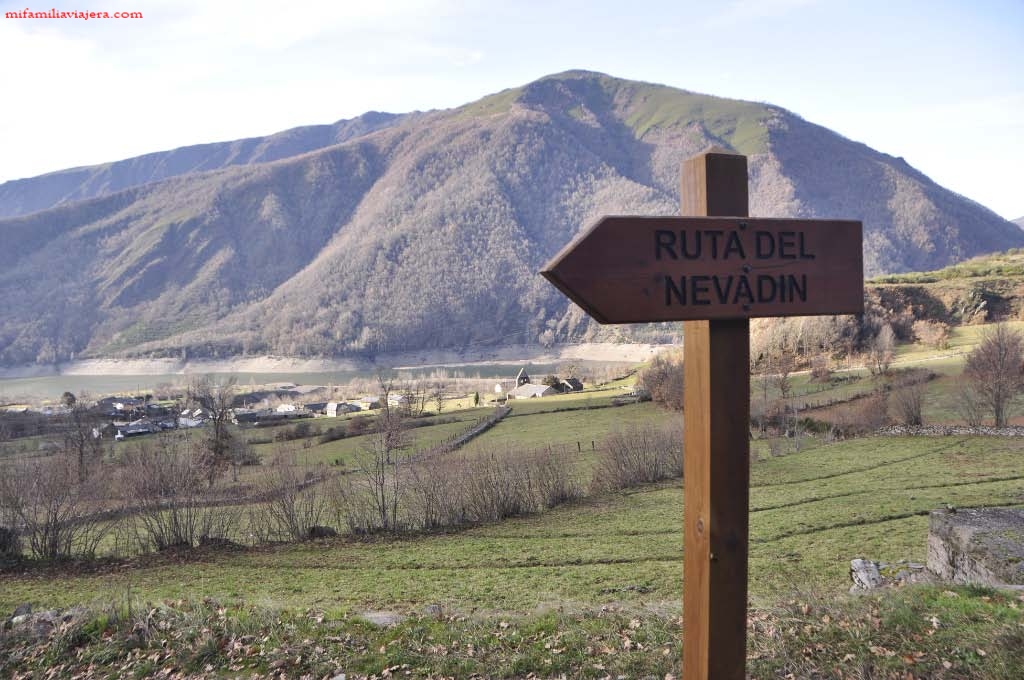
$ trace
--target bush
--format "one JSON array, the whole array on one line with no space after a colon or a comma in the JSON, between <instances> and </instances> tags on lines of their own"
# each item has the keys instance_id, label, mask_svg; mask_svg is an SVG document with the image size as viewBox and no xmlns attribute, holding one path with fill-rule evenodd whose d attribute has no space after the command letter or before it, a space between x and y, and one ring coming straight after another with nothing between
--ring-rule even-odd
<instances>
[{"instance_id":1,"label":"bush","mask_svg":"<svg viewBox=\"0 0 1024 680\"><path fill-rule=\"evenodd\" d=\"M110 530L110 523L104 520L94 511L95 503L103 496L105 475L95 474L86 477L81 474L76 456L68 449L52 456L12 465L0 472L0 504L21 528L19 532L34 557L46 559L66 559L76 557L92 557L99 543Z\"/></svg>"},{"instance_id":2,"label":"bush","mask_svg":"<svg viewBox=\"0 0 1024 680\"><path fill-rule=\"evenodd\" d=\"M904 386L892 392L891 401L894 412L895 420L904 425L911 426L919 426L923 424L922 414L924 401L925 387L923 383L917 383Z\"/></svg>"},{"instance_id":3,"label":"bush","mask_svg":"<svg viewBox=\"0 0 1024 680\"><path fill-rule=\"evenodd\" d=\"M177 442L165 437L145 442L126 453L122 472L125 494L135 510L128 521L127 529L134 538L137 546L144 550L164 550L177 547L191 547L199 544L201 537L214 538L227 538L237 519L233 508L213 506L219 490L211 484L201 463L203 454L187 437L180 437Z\"/></svg>"},{"instance_id":4,"label":"bush","mask_svg":"<svg viewBox=\"0 0 1024 680\"><path fill-rule=\"evenodd\" d=\"M831 371L828 364L828 357L824 355L817 355L812 358L810 362L811 378L813 382L822 383L828 383L831 379Z\"/></svg>"},{"instance_id":5,"label":"bush","mask_svg":"<svg viewBox=\"0 0 1024 680\"><path fill-rule=\"evenodd\" d=\"M845 437L869 434L888 424L888 393L881 392L840 404L836 409L833 421L833 430L831 434L834 437Z\"/></svg>"},{"instance_id":6,"label":"bush","mask_svg":"<svg viewBox=\"0 0 1024 680\"><path fill-rule=\"evenodd\" d=\"M634 425L622 432L614 432L606 437L603 444L603 454L598 463L591 486L592 493L621 489L666 479L683 477L683 434L680 426L642 426Z\"/></svg>"},{"instance_id":7,"label":"bush","mask_svg":"<svg viewBox=\"0 0 1024 680\"><path fill-rule=\"evenodd\" d=\"M329 427L319 438L319 443L324 444L339 440L346 437L346 432L344 428L340 427Z\"/></svg>"},{"instance_id":8,"label":"bush","mask_svg":"<svg viewBox=\"0 0 1024 680\"><path fill-rule=\"evenodd\" d=\"M947 349L949 345L950 328L948 324L939 321L927 320L918 320L913 323L912 329L915 338L920 342L936 349Z\"/></svg>"},{"instance_id":9,"label":"bush","mask_svg":"<svg viewBox=\"0 0 1024 680\"><path fill-rule=\"evenodd\" d=\"M291 441L299 439L303 439L320 434L319 428L315 428L308 422L303 421L298 423L291 427L287 427L281 428L274 433L274 441L278 442L287 441Z\"/></svg>"},{"instance_id":10,"label":"bush","mask_svg":"<svg viewBox=\"0 0 1024 680\"><path fill-rule=\"evenodd\" d=\"M21 545L19 536L16 529L0 526L0 558L7 558L18 557L21 553Z\"/></svg>"},{"instance_id":11,"label":"bush","mask_svg":"<svg viewBox=\"0 0 1024 680\"><path fill-rule=\"evenodd\" d=\"M683 411L683 361L681 353L668 353L664 352L655 356L650 365L639 373L637 386L649 395L654 402L664 407L679 411Z\"/></svg>"},{"instance_id":12,"label":"bush","mask_svg":"<svg viewBox=\"0 0 1024 680\"><path fill-rule=\"evenodd\" d=\"M335 509L343 523L356 533L365 533L389 529L416 530L439 530L501 520L510 517L539 512L579 496L580 490L572 476L567 454L548 450L524 451L505 449L478 453L471 457L431 456L412 461L397 472L399 478L396 484L387 483L397 496L398 517L387 527L383 527L371 486L354 483L348 475L336 483Z\"/></svg>"},{"instance_id":13,"label":"bush","mask_svg":"<svg viewBox=\"0 0 1024 680\"><path fill-rule=\"evenodd\" d=\"M282 452L273 461L268 472L263 478L259 487L263 502L249 508L250 532L257 541L266 542L277 540L303 540L312 536L314 528L324 529L323 520L327 513L328 503L325 490L319 482L327 475L322 468L312 472L297 464L293 458Z\"/></svg>"},{"instance_id":14,"label":"bush","mask_svg":"<svg viewBox=\"0 0 1024 680\"><path fill-rule=\"evenodd\" d=\"M358 436L364 434L369 430L373 420L369 417L364 415L357 415L348 421L346 428L346 436Z\"/></svg>"}]
</instances>

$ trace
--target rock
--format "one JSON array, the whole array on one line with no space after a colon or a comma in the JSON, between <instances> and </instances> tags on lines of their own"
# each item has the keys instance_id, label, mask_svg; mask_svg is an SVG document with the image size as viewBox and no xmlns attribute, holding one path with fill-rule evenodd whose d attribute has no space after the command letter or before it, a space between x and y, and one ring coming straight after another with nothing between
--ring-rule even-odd
<instances>
[{"instance_id":1,"label":"rock","mask_svg":"<svg viewBox=\"0 0 1024 680\"><path fill-rule=\"evenodd\" d=\"M69 623L76 620L81 619L89 615L90 611L86 608L81 606L75 606L63 612L60 617L60 621L64 623Z\"/></svg>"},{"instance_id":2,"label":"rock","mask_svg":"<svg viewBox=\"0 0 1024 680\"><path fill-rule=\"evenodd\" d=\"M398 613L386 611L378 611L374 612L365 612L361 614L361 617L370 623L378 627L389 627L395 625L404 621L406 617Z\"/></svg>"},{"instance_id":3,"label":"rock","mask_svg":"<svg viewBox=\"0 0 1024 680\"><path fill-rule=\"evenodd\" d=\"M309 539L332 539L338 535L338 532L329 526L309 526Z\"/></svg>"},{"instance_id":4,"label":"rock","mask_svg":"<svg viewBox=\"0 0 1024 680\"><path fill-rule=\"evenodd\" d=\"M423 611L424 615L430 617L437 619L442 619L444 614L443 613L443 606L436 604L432 604L425 606Z\"/></svg>"},{"instance_id":5,"label":"rock","mask_svg":"<svg viewBox=\"0 0 1024 680\"><path fill-rule=\"evenodd\" d=\"M28 603L24 603L15 608L12 616L17 617L32 613L32 605Z\"/></svg>"},{"instance_id":6,"label":"rock","mask_svg":"<svg viewBox=\"0 0 1024 680\"><path fill-rule=\"evenodd\" d=\"M1024 509L1008 508L981 508L983 509L935 510L930 515L927 568L943 579L957 583L999 587L1004 586L1024 585Z\"/></svg>"},{"instance_id":7,"label":"rock","mask_svg":"<svg viewBox=\"0 0 1024 680\"><path fill-rule=\"evenodd\" d=\"M863 590L871 590L883 586L883 581L879 569L879 565L872 561L858 558L851 560L850 575L854 583L850 591Z\"/></svg>"},{"instance_id":8,"label":"rock","mask_svg":"<svg viewBox=\"0 0 1024 680\"><path fill-rule=\"evenodd\" d=\"M240 546L227 538L205 535L201 535L199 539L199 546L213 548L236 548Z\"/></svg>"},{"instance_id":9,"label":"rock","mask_svg":"<svg viewBox=\"0 0 1024 680\"><path fill-rule=\"evenodd\" d=\"M60 622L58 611L51 610L37 613L28 613L13 617L9 623L11 629L15 634L19 634L40 639L48 637L53 630Z\"/></svg>"}]
</instances>

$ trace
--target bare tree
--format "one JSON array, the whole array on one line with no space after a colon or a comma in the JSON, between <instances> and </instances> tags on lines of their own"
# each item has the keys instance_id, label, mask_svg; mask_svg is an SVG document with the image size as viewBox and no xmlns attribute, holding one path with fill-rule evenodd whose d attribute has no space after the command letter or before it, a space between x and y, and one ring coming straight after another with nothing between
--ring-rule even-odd
<instances>
[{"instance_id":1,"label":"bare tree","mask_svg":"<svg viewBox=\"0 0 1024 680\"><path fill-rule=\"evenodd\" d=\"M973 384L961 382L958 387L956 397L955 408L958 413L970 427L977 427L981 426L984 416L984 405L981 397L974 388Z\"/></svg>"},{"instance_id":2,"label":"bare tree","mask_svg":"<svg viewBox=\"0 0 1024 680\"><path fill-rule=\"evenodd\" d=\"M793 388L791 376L795 363L794 356L786 351L782 351L778 357L775 366L776 371L772 377L772 382L778 395L773 408L779 427L780 433L788 437L795 428L795 412L792 408L791 401L793 394Z\"/></svg>"},{"instance_id":3,"label":"bare tree","mask_svg":"<svg viewBox=\"0 0 1024 680\"><path fill-rule=\"evenodd\" d=\"M868 366L872 375L887 375L894 356L895 340L895 332L890 324L885 324L879 330L877 334L870 344L868 356Z\"/></svg>"},{"instance_id":4,"label":"bare tree","mask_svg":"<svg viewBox=\"0 0 1024 680\"><path fill-rule=\"evenodd\" d=\"M436 413L440 415L442 413L445 403L445 392L446 386L443 381L435 381L431 387L430 398L433 402L435 406Z\"/></svg>"},{"instance_id":5,"label":"bare tree","mask_svg":"<svg viewBox=\"0 0 1024 680\"><path fill-rule=\"evenodd\" d=\"M383 530L395 530L398 525L398 513L401 495L401 467L398 451L405 446L407 435L400 415L395 409L388 414L380 414L373 434L369 437L366 463L362 469L371 491L377 527Z\"/></svg>"},{"instance_id":6,"label":"bare tree","mask_svg":"<svg viewBox=\"0 0 1024 680\"><path fill-rule=\"evenodd\" d=\"M913 426L919 426L923 424L923 418L922 414L924 402L925 388L925 383L913 383L897 389L892 392L890 403L894 411L895 419L904 425Z\"/></svg>"},{"instance_id":7,"label":"bare tree","mask_svg":"<svg viewBox=\"0 0 1024 680\"><path fill-rule=\"evenodd\" d=\"M245 446L237 440L231 429L233 414L232 406L236 390L236 379L232 377L223 382L215 381L208 376L203 376L193 381L187 391L187 401L198 405L209 415L209 424L203 444L203 452L200 461L206 473L208 485L212 487L217 478L230 467L233 467L237 476L236 458L245 454Z\"/></svg>"},{"instance_id":8,"label":"bare tree","mask_svg":"<svg viewBox=\"0 0 1024 680\"><path fill-rule=\"evenodd\" d=\"M993 414L995 427L1006 427L1013 400L1024 387L1024 336L1003 323L996 325L984 335L980 344L968 354L963 374L982 401Z\"/></svg>"},{"instance_id":9,"label":"bare tree","mask_svg":"<svg viewBox=\"0 0 1024 680\"><path fill-rule=\"evenodd\" d=\"M80 482L84 482L94 467L103 459L103 446L100 438L99 421L95 414L84 404L84 400L77 399L67 391L61 399L68 409L63 424L64 448L72 453L77 463L77 474Z\"/></svg>"}]
</instances>

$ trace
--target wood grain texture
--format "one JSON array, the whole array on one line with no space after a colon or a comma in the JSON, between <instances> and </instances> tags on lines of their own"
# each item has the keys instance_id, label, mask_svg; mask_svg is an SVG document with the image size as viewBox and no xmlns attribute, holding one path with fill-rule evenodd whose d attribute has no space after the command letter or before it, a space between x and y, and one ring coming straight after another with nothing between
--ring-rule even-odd
<instances>
[{"instance_id":1,"label":"wood grain texture","mask_svg":"<svg viewBox=\"0 0 1024 680\"><path fill-rule=\"evenodd\" d=\"M687 321L684 325L684 446L684 604L683 677L687 680L740 680L745 676L749 483L749 321L745 319ZM746 158L707 152L683 163L681 182L682 213L745 216L747 209Z\"/></svg>"},{"instance_id":2,"label":"wood grain texture","mask_svg":"<svg viewBox=\"0 0 1024 680\"><path fill-rule=\"evenodd\" d=\"M862 223L856 221L831 220L763 219L736 217L677 217L605 216L555 256L540 273L600 323L619 323L863 313Z\"/></svg>"}]
</instances>

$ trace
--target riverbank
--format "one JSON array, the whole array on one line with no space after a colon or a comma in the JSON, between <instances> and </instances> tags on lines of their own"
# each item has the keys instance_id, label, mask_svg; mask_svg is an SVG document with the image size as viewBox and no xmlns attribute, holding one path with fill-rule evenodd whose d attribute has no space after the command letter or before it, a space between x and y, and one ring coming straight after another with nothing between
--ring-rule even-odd
<instances>
[{"instance_id":1,"label":"riverbank","mask_svg":"<svg viewBox=\"0 0 1024 680\"><path fill-rule=\"evenodd\" d=\"M372 371L379 367L403 369L502 364L519 362L547 364L570 360L618 362L644 362L669 345L600 343L587 343L549 347L513 345L457 351L433 350L379 355L374 361L357 359L333 358L313 359L273 356L237 357L221 359L89 359L54 365L33 364L0 369L0 380L62 376L151 376L229 373L254 373L258 374L356 372Z\"/></svg>"}]
</instances>

